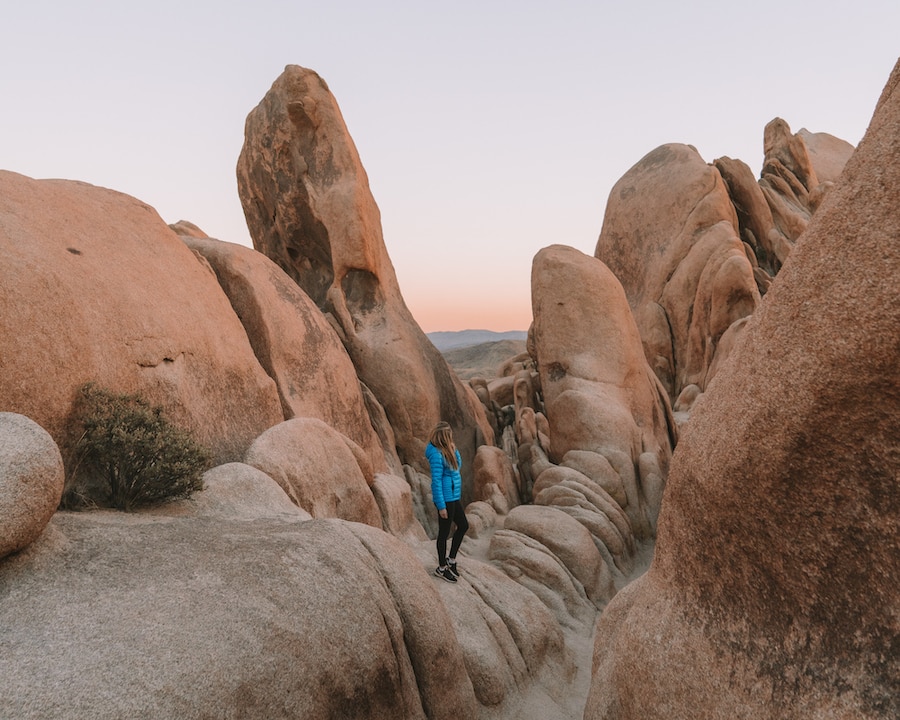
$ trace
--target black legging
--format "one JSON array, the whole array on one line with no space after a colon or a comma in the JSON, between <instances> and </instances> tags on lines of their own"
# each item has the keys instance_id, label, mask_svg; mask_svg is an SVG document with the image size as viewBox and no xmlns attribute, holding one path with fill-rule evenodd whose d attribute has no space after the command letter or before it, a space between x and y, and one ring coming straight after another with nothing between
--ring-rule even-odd
<instances>
[{"instance_id":1,"label":"black legging","mask_svg":"<svg viewBox=\"0 0 900 720\"><path fill-rule=\"evenodd\" d=\"M438 516L439 528L437 540L437 552L440 566L443 567L447 565L446 547L452 524L455 523L457 528L453 536L450 551L450 557L455 559L460 546L469 526L461 502L461 500L446 502L447 518Z\"/></svg>"}]
</instances>

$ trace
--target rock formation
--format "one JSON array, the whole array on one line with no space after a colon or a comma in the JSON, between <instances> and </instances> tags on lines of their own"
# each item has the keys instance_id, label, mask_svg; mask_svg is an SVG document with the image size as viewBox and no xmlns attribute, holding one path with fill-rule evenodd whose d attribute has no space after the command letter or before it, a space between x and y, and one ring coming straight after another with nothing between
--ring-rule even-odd
<instances>
[{"instance_id":1,"label":"rock formation","mask_svg":"<svg viewBox=\"0 0 900 720\"><path fill-rule=\"evenodd\" d=\"M255 248L270 257L293 278L334 323L363 383L371 390L390 422L402 462L424 469L424 447L431 430L440 418L451 423L464 460L465 493L470 497L472 462L477 445L493 442L491 428L473 391L458 380L415 322L404 303L382 235L379 210L369 189L367 177L337 104L323 80L312 70L290 65L246 119L245 140L236 170L242 203Z\"/></svg>"},{"instance_id":2,"label":"rock formation","mask_svg":"<svg viewBox=\"0 0 900 720\"><path fill-rule=\"evenodd\" d=\"M46 431L28 418L14 413L0 412L0 558L23 549L40 535L59 504L64 484L64 473L62 459L58 447Z\"/></svg>"},{"instance_id":3,"label":"rock formation","mask_svg":"<svg viewBox=\"0 0 900 720\"><path fill-rule=\"evenodd\" d=\"M74 181L33 179L0 170L0 252L4 258L0 281L0 407L34 419L65 449L71 408L78 388L90 380L117 392L142 394L151 403L163 406L172 421L192 431L196 439L212 449L217 462L240 459L254 437L283 419L275 384L258 363L238 318L209 269L194 256L148 205L126 195Z\"/></svg>"},{"instance_id":4,"label":"rock formation","mask_svg":"<svg viewBox=\"0 0 900 720\"><path fill-rule=\"evenodd\" d=\"M653 150L623 176L612 190L594 255L608 266L624 287L642 338L647 359L673 400L687 384L706 386L708 369L715 356L718 341L732 323L754 312L760 297L750 263L738 234L738 221L726 187L718 171L706 164L692 146L671 144Z\"/></svg>"},{"instance_id":5,"label":"rock formation","mask_svg":"<svg viewBox=\"0 0 900 720\"><path fill-rule=\"evenodd\" d=\"M900 153L899 64L863 143L841 175L850 147L829 135L791 132L779 119L766 127L763 178L729 157L707 166L690 146L666 145L644 158L616 185L596 252L605 262L559 245L538 252L532 274L534 321L525 347L492 377L461 385L403 304L361 163L332 96L316 73L290 65L249 118L237 174L257 252L213 240L184 220L169 228L140 201L86 184L0 175L0 407L37 418L50 434L22 415L0 412L0 718L189 717L538 718L867 717L897 717L898 488L900 404L897 217ZM217 463L194 496L136 514L57 511L69 410L76 389L88 380L159 403L215 451ZM435 516L421 454L430 429L441 417L453 423L464 456L470 532L460 553L461 579L453 586L433 578ZM694 414L674 460L675 419ZM628 586L646 565L659 526L659 548L650 572Z\"/></svg>"},{"instance_id":6,"label":"rock formation","mask_svg":"<svg viewBox=\"0 0 900 720\"><path fill-rule=\"evenodd\" d=\"M897 651L900 581L898 469L900 465L900 305L896 279L900 276L900 215L900 67L897 63L866 134L827 201L813 217L733 352L732 361L722 367L692 418L671 465L653 565L647 574L617 595L599 622L594 662L595 675L585 715L586 720L807 717L896 718L900 713L900 660Z\"/></svg>"},{"instance_id":7,"label":"rock formation","mask_svg":"<svg viewBox=\"0 0 900 720\"><path fill-rule=\"evenodd\" d=\"M246 453L245 463L262 471L275 480L295 503L316 518L342 518L382 528L381 517L374 497L369 488L375 479L371 466L361 448L351 440L323 422L313 418L294 418L271 428L257 438Z\"/></svg>"},{"instance_id":8,"label":"rock formation","mask_svg":"<svg viewBox=\"0 0 900 720\"><path fill-rule=\"evenodd\" d=\"M526 487L529 483L524 481L518 471L518 443L516 435L517 416L516 409L518 403L521 411L528 407L532 413L536 405L541 407L540 390L540 379L532 355L526 349L524 352L506 353L503 363L491 363L495 369L491 372L482 372L473 376L468 381L482 405L493 432L497 446L501 448L513 462L517 476L516 482L520 497L528 494ZM459 369L450 355L455 351L445 351L444 355L458 373ZM540 415L534 415L534 423L538 422ZM506 345L511 350L514 346ZM538 432L535 424L534 433Z\"/></svg>"},{"instance_id":9,"label":"rock formation","mask_svg":"<svg viewBox=\"0 0 900 720\"><path fill-rule=\"evenodd\" d=\"M285 275L256 253L214 241L186 222L173 226L184 242L137 200L78 183L38 182L6 173L8 212L0 218L10 261L2 278L4 361L17 362L36 379L35 362L11 342L18 335L59 357L85 352L82 364L69 366L68 397L88 379L159 402L218 450L219 464L204 475L204 489L191 498L129 516L105 511L54 514L63 478L60 465L48 491L29 474L28 495L41 496L45 512L17 525L32 506L10 493L7 473L0 493L16 507L0 506L0 526L16 535L0 560L0 626L8 629L0 662L0 715L20 718L130 716L144 712L160 718L231 714L273 717L441 717L445 711L483 718L577 717L588 684L587 643L596 609L608 595L609 574L598 555L589 567L550 571L565 600L529 589L539 575L525 574L522 583L464 550L465 577L457 587L443 586L427 575L435 551L412 512L428 503L427 493L411 494L424 477L406 464L403 477L390 474L379 444L393 447L391 426L379 401L347 371L347 357L300 288L284 284ZM495 481L490 497L505 512L520 499L514 469L499 449L485 448L484 477ZM0 377L4 402L54 411L55 373L44 386L33 380L31 405L21 401L18 368ZM580 528L573 539L547 529L546 550L571 563L594 542ZM529 370L517 383L516 403L528 410L534 384ZM517 515L511 526L519 538L545 523ZM12 205L33 192L46 214ZM516 541L506 545L507 569L523 560ZM45 297L27 283L48 285L56 277L58 292ZM57 412L59 436L66 440L67 405ZM163 358L161 371L142 361L153 350ZM535 438L547 438L548 428L532 414ZM365 431L359 397L379 437ZM129 338L141 331L149 334L135 350ZM312 360L293 342L319 349ZM65 607L66 622L46 623ZM71 211L68 224L48 216ZM48 231L26 233L40 219Z\"/></svg>"},{"instance_id":10,"label":"rock formation","mask_svg":"<svg viewBox=\"0 0 900 720\"><path fill-rule=\"evenodd\" d=\"M593 533L600 551L620 578L631 571L635 542L653 538L666 474L677 434L667 396L645 360L639 334L620 283L604 264L566 246L551 246L540 251L533 261L532 296L534 311L533 338L545 412L547 429L542 433L535 424L537 440L531 447L546 452L546 459L532 470L534 502L538 504L556 506L582 522Z\"/></svg>"},{"instance_id":11,"label":"rock formation","mask_svg":"<svg viewBox=\"0 0 900 720\"><path fill-rule=\"evenodd\" d=\"M399 473L403 473L394 446L384 447L373 429L354 366L333 328L306 294L276 265L262 254L245 247L208 238L198 238L194 229L194 237L182 236L185 243L209 262L243 325L255 354L266 371L276 382L285 418L302 417L317 418L345 435L366 451L371 466L378 472L387 470L386 454L391 460L390 465Z\"/></svg>"},{"instance_id":12,"label":"rock formation","mask_svg":"<svg viewBox=\"0 0 900 720\"><path fill-rule=\"evenodd\" d=\"M4 652L0 654L0 717L32 719L152 716L156 718L239 716L249 717L434 718L577 717L582 701L567 690L574 677L586 688L588 665L576 667L561 626L535 595L490 565L468 558L460 586L449 586L428 575L434 543L414 543L413 548L380 530L341 520L309 520L309 514L289 502L277 484L258 469L231 462L205 473L205 489L191 498L136 515L106 511L56 513L42 536L24 550L0 561L0 627L4 627Z\"/></svg>"},{"instance_id":13,"label":"rock formation","mask_svg":"<svg viewBox=\"0 0 900 720\"><path fill-rule=\"evenodd\" d=\"M761 176L758 182L747 182L746 171L736 172L735 164L743 164L724 157L713 162L726 181L740 222L740 235L747 248L761 292L765 291L789 254L794 243L806 227L812 215L841 174L844 165L854 150L852 145L825 133L811 133L804 129L792 135L788 124L780 118L775 118L764 129L764 158Z\"/></svg>"},{"instance_id":14,"label":"rock formation","mask_svg":"<svg viewBox=\"0 0 900 720\"><path fill-rule=\"evenodd\" d=\"M376 718L475 717L478 705L461 649L434 585L408 547L383 532L335 520L291 521L280 512L249 519L125 515L116 513L58 513L40 541L2 566L3 587L15 589L0 595L0 624L4 629L4 651L0 656L0 716L20 718L157 717L323 717Z\"/></svg>"},{"instance_id":15,"label":"rock formation","mask_svg":"<svg viewBox=\"0 0 900 720\"><path fill-rule=\"evenodd\" d=\"M595 253L622 282L641 331L646 357L674 402L689 385L705 390L743 326L742 319L751 315L790 253L794 243L839 176L853 146L830 135L803 130L792 135L786 122L776 117L764 130L764 159L761 177L757 182L746 163L723 156L707 166L693 147L673 144L661 146L644 157L613 187Z\"/></svg>"},{"instance_id":16,"label":"rock formation","mask_svg":"<svg viewBox=\"0 0 900 720\"><path fill-rule=\"evenodd\" d=\"M531 583L536 594L546 596L551 593L557 596L551 602L565 601L570 593L581 594L592 604L605 605L615 592L612 573L609 567L598 552L591 532L578 520L556 507L537 505L526 505L515 508L506 518L503 530L498 532L502 542L505 535L507 547L514 546L513 540L520 542L523 537L532 539L556 571L543 578L532 578L523 572L525 584ZM554 587L554 579L568 575L577 582L567 581L562 588ZM586 617L591 621L595 618L591 611Z\"/></svg>"},{"instance_id":17,"label":"rock formation","mask_svg":"<svg viewBox=\"0 0 900 720\"><path fill-rule=\"evenodd\" d=\"M516 375L513 389L515 453L518 463L520 493L533 497L535 505L514 507L499 486L509 486L510 478L494 484L488 480L505 476L496 466L496 452L478 451L483 501L471 505L476 535L496 524L489 546L489 560L541 598L562 626L581 637L590 632L596 614L642 563L641 548L653 538L665 477L675 440L674 422L666 394L645 360L640 338L621 285L601 262L565 246L551 246L536 254L532 276L534 319L529 341L539 375L532 377L532 368L510 364Z\"/></svg>"}]
</instances>

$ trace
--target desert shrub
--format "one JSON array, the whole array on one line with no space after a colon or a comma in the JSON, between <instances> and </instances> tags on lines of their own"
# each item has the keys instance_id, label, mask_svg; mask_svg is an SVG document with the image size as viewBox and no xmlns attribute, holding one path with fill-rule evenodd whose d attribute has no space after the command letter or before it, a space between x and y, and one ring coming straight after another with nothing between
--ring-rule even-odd
<instances>
[{"instance_id":1,"label":"desert shrub","mask_svg":"<svg viewBox=\"0 0 900 720\"><path fill-rule=\"evenodd\" d=\"M81 430L74 448L78 457L78 471L100 481L93 491L106 497L91 497L94 502L129 511L139 506L156 504L188 495L202 487L201 475L209 464L209 453L184 431L168 421L159 407L154 407L138 396L114 393L90 383L81 388L75 407L75 420Z\"/></svg>"}]
</instances>

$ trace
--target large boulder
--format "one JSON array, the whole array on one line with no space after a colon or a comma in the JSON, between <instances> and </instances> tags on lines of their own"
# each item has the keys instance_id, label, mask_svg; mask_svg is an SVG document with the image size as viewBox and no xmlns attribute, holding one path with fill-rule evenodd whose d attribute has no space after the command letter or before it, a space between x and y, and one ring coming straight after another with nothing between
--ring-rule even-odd
<instances>
[{"instance_id":1,"label":"large boulder","mask_svg":"<svg viewBox=\"0 0 900 720\"><path fill-rule=\"evenodd\" d=\"M464 493L471 496L471 469L476 446L492 440L492 431L474 391L462 384L413 319L404 302L383 238L379 211L370 190L367 177L336 102L324 81L313 71L290 64L246 120L245 140L237 165L238 188L254 247L274 260L332 318L362 380L383 407L393 430L401 461L425 470L424 448L432 428L442 418L450 423L464 459Z\"/></svg>"},{"instance_id":2,"label":"large boulder","mask_svg":"<svg viewBox=\"0 0 900 720\"><path fill-rule=\"evenodd\" d=\"M136 717L397 718L580 718L590 667L582 646L590 634L590 625L568 634L537 596L490 564L465 556L462 580L453 587L426 574L433 566L433 542L402 542L366 525L338 520L314 520L290 502L273 480L250 466L230 462L206 472L204 491L139 515L108 512L56 513L44 534L24 551L0 561L0 627L5 628L0 656L0 716L27 720ZM584 541L559 537L560 553L579 553Z\"/></svg>"},{"instance_id":3,"label":"large boulder","mask_svg":"<svg viewBox=\"0 0 900 720\"><path fill-rule=\"evenodd\" d=\"M239 459L255 437L283 419L275 384L258 363L239 320L208 266L198 259L148 205L121 193L69 180L37 180L0 170L0 357L0 407L28 416L45 428L63 449L68 463L69 418L78 388L91 380L116 392L137 394L165 409L170 420L190 430L197 440L210 448L217 462Z\"/></svg>"},{"instance_id":4,"label":"large boulder","mask_svg":"<svg viewBox=\"0 0 900 720\"><path fill-rule=\"evenodd\" d=\"M293 418L270 429L258 437L248 450L244 462L263 472L277 482L293 502L316 518L338 518L368 524L381 529L383 526L378 506L369 486L374 483L375 477L362 451L354 442L317 418Z\"/></svg>"},{"instance_id":5,"label":"large boulder","mask_svg":"<svg viewBox=\"0 0 900 720\"><path fill-rule=\"evenodd\" d=\"M631 521L632 530L638 538L652 538L664 480L675 441L674 423L666 394L648 365L642 350L641 339L621 284L603 263L569 247L556 245L541 250L534 259L532 273L533 332L541 383L550 431L550 460L558 466L572 450L601 454L619 474L627 502L622 506Z\"/></svg>"},{"instance_id":6,"label":"large boulder","mask_svg":"<svg viewBox=\"0 0 900 720\"><path fill-rule=\"evenodd\" d=\"M0 717L33 720L151 717L159 719L229 717L288 718L475 718L479 708L458 639L432 579L404 542L366 526L334 520L291 520L285 517L243 518L57 512L43 536L26 550L0 562L0 625L3 629L3 651L0 655Z\"/></svg>"},{"instance_id":7,"label":"large boulder","mask_svg":"<svg viewBox=\"0 0 900 720\"><path fill-rule=\"evenodd\" d=\"M593 684L585 713L586 720L809 717L896 718L900 713L897 599L900 595L900 440L900 305L896 283L900 275L900 214L900 63L896 64L868 130L825 206L812 218L758 312L751 318L730 362L723 367L694 413L672 462L653 565L648 573L615 598L601 618L596 637Z\"/></svg>"},{"instance_id":8,"label":"large boulder","mask_svg":"<svg viewBox=\"0 0 900 720\"><path fill-rule=\"evenodd\" d=\"M354 366L334 330L313 302L285 272L267 257L249 248L208 238L185 236L184 242L209 262L244 327L257 358L277 385L285 418L315 417L347 436L365 450L376 472L386 470L385 451L372 427Z\"/></svg>"},{"instance_id":9,"label":"large boulder","mask_svg":"<svg viewBox=\"0 0 900 720\"><path fill-rule=\"evenodd\" d=\"M516 454L520 484L535 504L513 508L490 540L487 556L509 575L536 594L562 625L578 635L590 631L599 608L629 579L644 569L643 551L652 544L666 475L677 435L667 394L645 360L639 333L622 286L603 263L568 246L555 245L542 249L534 259L532 271L533 324L529 332L529 352L539 372L524 369L517 371L514 392ZM494 473L485 472L484 487L495 487L502 501L499 484L486 481ZM484 507L507 507L492 496ZM481 469L497 453L482 453Z\"/></svg>"},{"instance_id":10,"label":"large boulder","mask_svg":"<svg viewBox=\"0 0 900 720\"><path fill-rule=\"evenodd\" d=\"M64 482L63 462L59 449L49 434L29 418L14 413L0 412L0 558L20 550L35 540L42 532L55 511L61 499Z\"/></svg>"},{"instance_id":11,"label":"large boulder","mask_svg":"<svg viewBox=\"0 0 900 720\"><path fill-rule=\"evenodd\" d=\"M617 182L610 194L602 229L593 255L604 262L621 283L636 319L648 361L673 400L690 383L706 388L709 367L713 363L720 338L734 322L754 312L760 297L752 266L739 235L738 219L720 172L706 163L692 146L667 143L645 156Z\"/></svg>"}]
</instances>

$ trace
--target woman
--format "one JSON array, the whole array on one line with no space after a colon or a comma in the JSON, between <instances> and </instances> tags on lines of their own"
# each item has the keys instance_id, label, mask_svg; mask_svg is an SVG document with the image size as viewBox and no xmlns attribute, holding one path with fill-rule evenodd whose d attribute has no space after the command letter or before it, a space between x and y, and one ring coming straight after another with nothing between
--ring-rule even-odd
<instances>
[{"instance_id":1,"label":"woman","mask_svg":"<svg viewBox=\"0 0 900 720\"><path fill-rule=\"evenodd\" d=\"M439 563L433 574L451 583L456 583L459 573L456 557L464 536L468 529L468 523L461 502L461 456L455 445L450 424L440 421L433 431L425 452L431 471L433 500L438 512L439 529L437 539L437 552ZM451 527L454 522L457 527L452 539L449 557L447 555L447 540L450 534Z\"/></svg>"}]
</instances>

